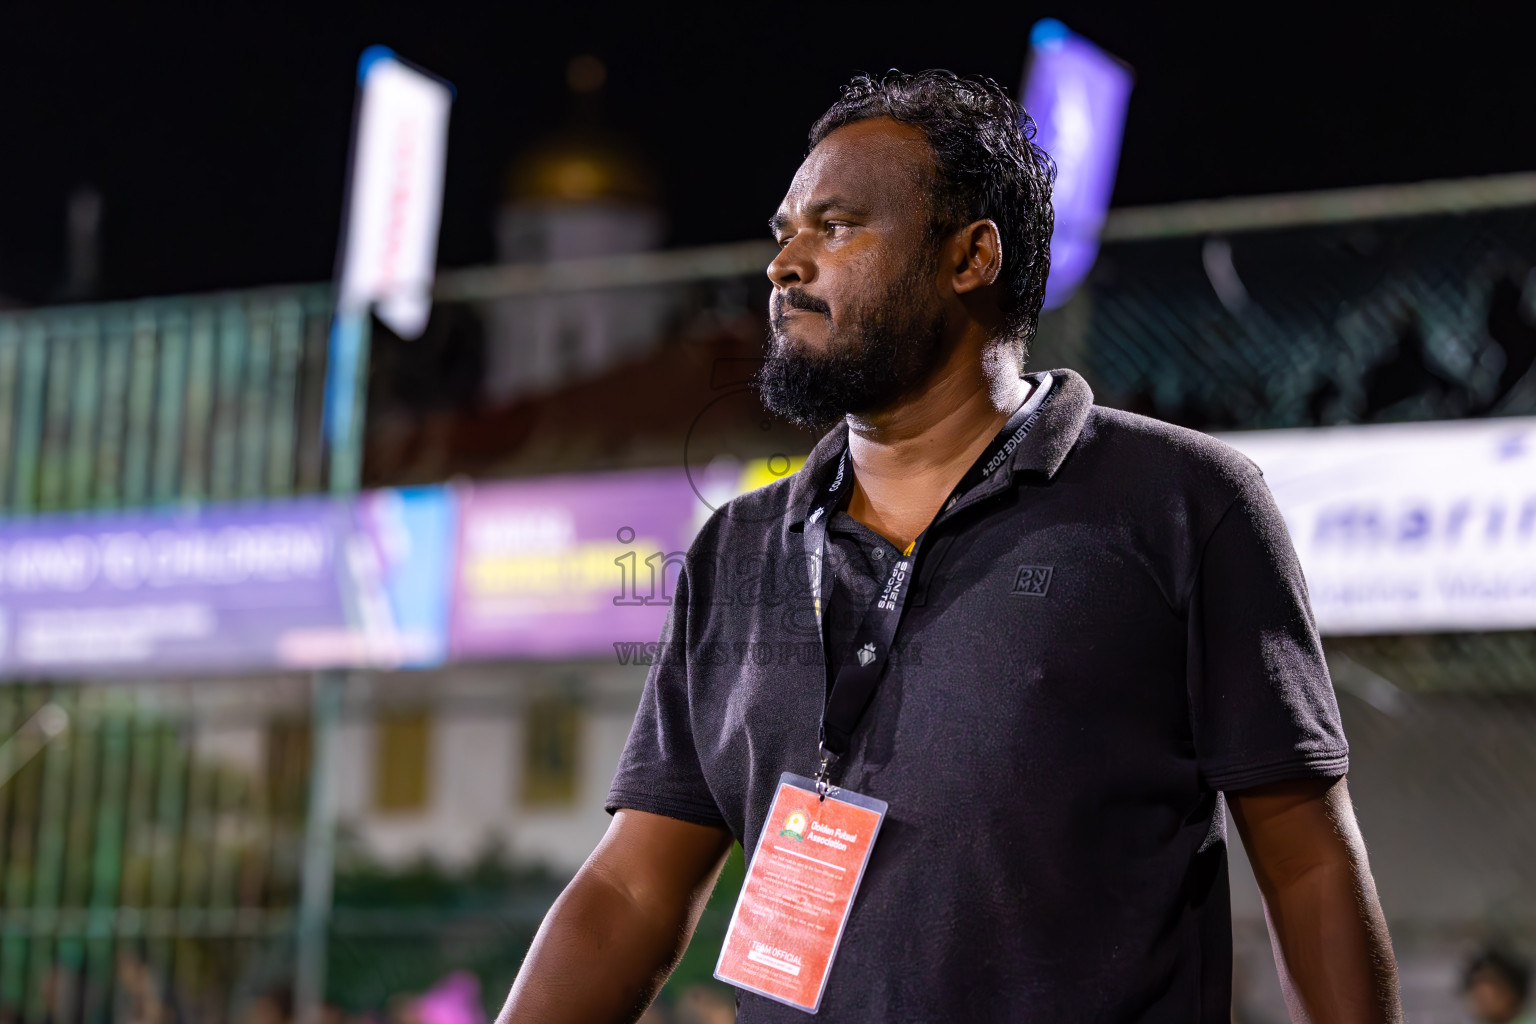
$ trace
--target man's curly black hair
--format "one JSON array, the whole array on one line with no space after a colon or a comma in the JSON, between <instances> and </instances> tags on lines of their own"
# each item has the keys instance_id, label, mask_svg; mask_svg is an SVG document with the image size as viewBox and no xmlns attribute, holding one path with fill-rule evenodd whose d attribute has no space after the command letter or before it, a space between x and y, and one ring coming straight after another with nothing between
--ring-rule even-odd
<instances>
[{"instance_id":1,"label":"man's curly black hair","mask_svg":"<svg viewBox=\"0 0 1536 1024\"><path fill-rule=\"evenodd\" d=\"M990 219L998 225L1003 251L1000 306L1005 317L1005 333L1022 360L1037 328L1050 260L1049 244L1054 220L1050 196L1056 168L1047 154L1033 143L1035 123L1000 85L987 77L960 77L948 71L931 70L911 75L892 70L877 78L862 73L845 86L838 101L814 124L809 134L812 149L839 127L883 116L921 129L935 154L929 233L936 240L975 220Z\"/></svg>"}]
</instances>

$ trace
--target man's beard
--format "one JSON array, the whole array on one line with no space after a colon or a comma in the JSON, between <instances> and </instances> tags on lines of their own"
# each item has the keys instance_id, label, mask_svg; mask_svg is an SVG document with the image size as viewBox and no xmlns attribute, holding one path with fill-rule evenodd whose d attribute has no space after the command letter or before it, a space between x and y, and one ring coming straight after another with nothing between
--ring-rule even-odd
<instances>
[{"instance_id":1,"label":"man's beard","mask_svg":"<svg viewBox=\"0 0 1536 1024\"><path fill-rule=\"evenodd\" d=\"M770 317L771 344L767 358L755 381L766 408L801 426L822 427L849 413L866 414L891 407L918 390L930 378L945 357L944 316L924 290L933 261L919 258L871 305L852 309L845 325L831 319L828 305L793 288L775 295ZM789 338L784 326L785 307L820 312L830 320L825 351L813 351Z\"/></svg>"}]
</instances>

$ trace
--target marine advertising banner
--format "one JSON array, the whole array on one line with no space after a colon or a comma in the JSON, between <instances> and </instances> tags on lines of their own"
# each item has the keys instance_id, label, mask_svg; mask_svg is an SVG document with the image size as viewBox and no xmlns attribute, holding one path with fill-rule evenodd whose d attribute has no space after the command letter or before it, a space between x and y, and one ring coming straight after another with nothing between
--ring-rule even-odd
<instances>
[{"instance_id":1,"label":"marine advertising banner","mask_svg":"<svg viewBox=\"0 0 1536 1024\"><path fill-rule=\"evenodd\" d=\"M516 656L539 658L613 656L642 663L658 638L674 593L684 553L709 510L682 468L543 478L502 484L464 486L459 489L460 538L453 592L451 656L456 659Z\"/></svg>"},{"instance_id":2,"label":"marine advertising banner","mask_svg":"<svg viewBox=\"0 0 1536 1024\"><path fill-rule=\"evenodd\" d=\"M421 667L451 659L617 657L622 664L649 664L676 590L684 553L716 505L794 470L794 461L780 467L721 463L700 474L674 468L371 492L346 500L318 497L205 509L44 517L0 524L0 677L23 678L180 674L360 666ZM1263 468L1299 554L1320 630L1333 635L1536 628L1536 419L1507 419L1249 432L1221 436Z\"/></svg>"},{"instance_id":3,"label":"marine advertising banner","mask_svg":"<svg viewBox=\"0 0 1536 1024\"><path fill-rule=\"evenodd\" d=\"M155 674L346 666L417 666L441 662L446 650L447 568L452 546L453 497L443 488L375 492L350 500L314 498L195 510L45 517L0 526L0 676L38 677Z\"/></svg>"},{"instance_id":4,"label":"marine advertising banner","mask_svg":"<svg viewBox=\"0 0 1536 1024\"><path fill-rule=\"evenodd\" d=\"M1259 464L1284 516L1304 572L1320 631L1336 635L1536 628L1536 418L1499 419L1247 432L1219 436Z\"/></svg>"}]
</instances>

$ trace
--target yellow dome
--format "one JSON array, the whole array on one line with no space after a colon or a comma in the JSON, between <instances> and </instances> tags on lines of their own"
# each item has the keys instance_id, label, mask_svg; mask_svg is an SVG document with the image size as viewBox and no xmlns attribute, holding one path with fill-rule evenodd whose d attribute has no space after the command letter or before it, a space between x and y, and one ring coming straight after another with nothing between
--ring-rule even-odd
<instances>
[{"instance_id":1,"label":"yellow dome","mask_svg":"<svg viewBox=\"0 0 1536 1024\"><path fill-rule=\"evenodd\" d=\"M560 135L536 147L515 161L509 174L508 193L512 201L543 201L574 202L615 201L653 205L658 199L655 177L645 162L620 142L596 132Z\"/></svg>"}]
</instances>

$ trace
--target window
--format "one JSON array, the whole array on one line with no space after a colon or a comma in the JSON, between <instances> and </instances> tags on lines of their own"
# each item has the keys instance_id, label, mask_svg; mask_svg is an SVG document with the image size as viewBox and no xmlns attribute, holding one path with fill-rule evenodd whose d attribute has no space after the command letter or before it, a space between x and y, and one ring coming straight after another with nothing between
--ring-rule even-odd
<instances>
[{"instance_id":1,"label":"window","mask_svg":"<svg viewBox=\"0 0 1536 1024\"><path fill-rule=\"evenodd\" d=\"M536 697L528 704L525 719L523 802L528 806L549 807L568 806L576 801L581 751L581 713L579 704L569 696Z\"/></svg>"},{"instance_id":2,"label":"window","mask_svg":"<svg viewBox=\"0 0 1536 1024\"><path fill-rule=\"evenodd\" d=\"M278 717L267 722L265 730L265 771L269 812L276 819L293 822L302 821L307 808L312 758L312 735L308 719L292 717Z\"/></svg>"},{"instance_id":3,"label":"window","mask_svg":"<svg viewBox=\"0 0 1536 1024\"><path fill-rule=\"evenodd\" d=\"M428 804L431 749L431 718L426 710L383 710L376 716L373 784L374 806L380 812L408 812L424 810Z\"/></svg>"}]
</instances>

